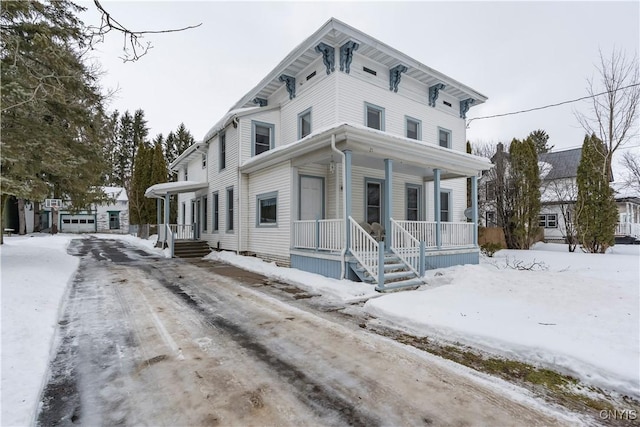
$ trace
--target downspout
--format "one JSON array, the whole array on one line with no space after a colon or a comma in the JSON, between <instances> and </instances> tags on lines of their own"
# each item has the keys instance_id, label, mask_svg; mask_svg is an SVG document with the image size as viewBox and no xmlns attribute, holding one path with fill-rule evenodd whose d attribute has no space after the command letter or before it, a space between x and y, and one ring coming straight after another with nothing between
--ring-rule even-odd
<instances>
[{"instance_id":1,"label":"downspout","mask_svg":"<svg viewBox=\"0 0 640 427\"><path fill-rule=\"evenodd\" d=\"M331 147L332 151L336 152L342 159L342 180L343 186L346 181L346 177L345 158L345 154L336 148L335 143L336 139L335 134L331 134ZM340 279L344 279L346 267L345 262L345 257L347 249L345 243L341 253L341 270ZM344 216L343 220L347 221L346 220L346 191L343 191L343 210ZM338 193L336 193L336 216L338 211L339 197ZM339 190L338 180L336 176L336 192L340 191Z\"/></svg>"},{"instance_id":2,"label":"downspout","mask_svg":"<svg viewBox=\"0 0 640 427\"><path fill-rule=\"evenodd\" d=\"M237 254L241 254L242 229L244 225L244 221L242 219L242 172L240 171L240 167L242 164L242 149L241 128L238 120L235 116L231 119L237 129L237 133L238 141L237 145L238 149L238 189L237 193L238 197L238 206L237 208L238 216L237 245Z\"/></svg>"}]
</instances>

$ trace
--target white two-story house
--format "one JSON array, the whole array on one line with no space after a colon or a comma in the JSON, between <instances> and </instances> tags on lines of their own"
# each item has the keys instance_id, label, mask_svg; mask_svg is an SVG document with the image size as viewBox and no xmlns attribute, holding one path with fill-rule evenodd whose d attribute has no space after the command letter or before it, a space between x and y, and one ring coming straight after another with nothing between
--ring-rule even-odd
<instances>
[{"instance_id":1,"label":"white two-story house","mask_svg":"<svg viewBox=\"0 0 640 427\"><path fill-rule=\"evenodd\" d=\"M484 95L336 19L331 19L290 53L219 120L203 138L180 155L169 167L179 176L179 181L149 187L147 196L165 200L165 218L169 218L167 201L171 195L178 194L179 225L166 225L159 239L171 242L187 235L207 242L213 248L254 255L276 263L337 278L358 278L376 285L379 290L419 284L425 269L478 262L477 229L477 176L491 166L489 160L465 153L465 120L468 109L487 100ZM467 178L471 184L473 206L467 206Z\"/></svg>"}]
</instances>

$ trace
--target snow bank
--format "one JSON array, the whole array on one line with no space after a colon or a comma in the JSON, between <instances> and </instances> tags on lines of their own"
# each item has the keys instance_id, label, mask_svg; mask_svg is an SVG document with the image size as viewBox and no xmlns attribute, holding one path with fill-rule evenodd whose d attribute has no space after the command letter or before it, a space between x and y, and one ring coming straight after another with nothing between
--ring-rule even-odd
<instances>
[{"instance_id":1,"label":"snow bank","mask_svg":"<svg viewBox=\"0 0 640 427\"><path fill-rule=\"evenodd\" d=\"M331 296L345 303L350 303L365 300L369 298L379 296L375 291L371 285L345 280L332 279L321 275L307 272L292 268L285 268L279 267L274 263L268 263L258 258L238 255L232 252L213 252L204 259L221 261L283 282L293 284L310 291L315 291L324 296Z\"/></svg>"},{"instance_id":2,"label":"snow bank","mask_svg":"<svg viewBox=\"0 0 640 427\"><path fill-rule=\"evenodd\" d=\"M640 298L639 292L640 246L614 247L605 255L567 253L564 245L540 244L529 251L502 250L493 258L487 258L479 265L460 266L427 272L428 284L418 290L387 295L367 302L365 311L384 320L390 321L414 333L432 336L448 341L465 343L498 354L567 372L589 383L635 396L640 396L639 348ZM526 266L534 262L542 263L547 271L519 271L505 266L519 262Z\"/></svg>"},{"instance_id":3,"label":"snow bank","mask_svg":"<svg viewBox=\"0 0 640 427\"><path fill-rule=\"evenodd\" d=\"M79 258L66 254L66 248L70 240L79 236L59 234L54 236L43 234L35 234L31 236L19 236L5 237L4 243L0 248L0 254L2 266L1 278L2 298L1 308L2 328L2 345L0 356L2 363L2 377L1 381L2 405L0 424L9 426L26 425L32 424L43 380L46 373L53 339L57 325L60 305L70 280L79 264Z\"/></svg>"}]
</instances>

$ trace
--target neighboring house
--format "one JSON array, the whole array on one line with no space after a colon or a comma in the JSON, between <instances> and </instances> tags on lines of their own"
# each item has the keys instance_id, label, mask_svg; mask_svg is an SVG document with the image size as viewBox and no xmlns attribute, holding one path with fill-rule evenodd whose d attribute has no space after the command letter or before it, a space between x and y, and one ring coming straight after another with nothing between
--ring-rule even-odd
<instances>
[{"instance_id":1,"label":"neighboring house","mask_svg":"<svg viewBox=\"0 0 640 427\"><path fill-rule=\"evenodd\" d=\"M581 158L582 148L573 149L539 154L538 159L541 181L541 208L539 218L539 226L544 230L544 238L545 242L566 243L567 235L572 233L574 208L578 196L577 179L577 172ZM616 243L632 243L640 238L640 195L633 193L618 183L611 183L619 213L619 222L616 228ZM480 195L485 199L481 205L481 215L486 226L500 226L496 218L495 207L495 188L490 179L482 179L480 185L482 190Z\"/></svg>"},{"instance_id":2,"label":"neighboring house","mask_svg":"<svg viewBox=\"0 0 640 427\"><path fill-rule=\"evenodd\" d=\"M127 194L125 189L120 187L101 187L111 202L102 204L95 204L89 209L76 212L71 212L72 201L63 201L61 206L58 211L58 229L60 232L75 233L88 233L92 232L125 234L129 232L129 204ZM43 230L50 229L53 217L51 203L44 202L41 212L41 222Z\"/></svg>"},{"instance_id":3,"label":"neighboring house","mask_svg":"<svg viewBox=\"0 0 640 427\"><path fill-rule=\"evenodd\" d=\"M465 218L467 178L471 178L472 191L477 192L477 175L491 167L489 160L465 153L467 109L486 100L484 95L333 18L291 52L257 86L243 96L206 134L202 141L191 146L169 166L178 176L178 182L153 185L145 195L164 199L165 227L160 227L160 241L168 244L185 237L203 240L214 248L252 254L266 260L336 278L356 278L376 284L379 290L421 284L419 277L425 269L478 262L477 225ZM168 199L178 193L178 225L168 225ZM477 216L476 203L469 212Z\"/></svg>"}]
</instances>

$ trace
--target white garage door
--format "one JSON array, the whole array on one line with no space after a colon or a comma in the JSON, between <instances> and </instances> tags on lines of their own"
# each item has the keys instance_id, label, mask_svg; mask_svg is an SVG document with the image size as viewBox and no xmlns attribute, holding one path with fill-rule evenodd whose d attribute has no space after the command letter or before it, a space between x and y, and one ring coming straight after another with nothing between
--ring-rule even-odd
<instances>
[{"instance_id":1,"label":"white garage door","mask_svg":"<svg viewBox=\"0 0 640 427\"><path fill-rule=\"evenodd\" d=\"M74 215L63 214L61 217L61 232L76 233L91 232L95 232L96 230L95 216L93 215L82 214Z\"/></svg>"}]
</instances>

